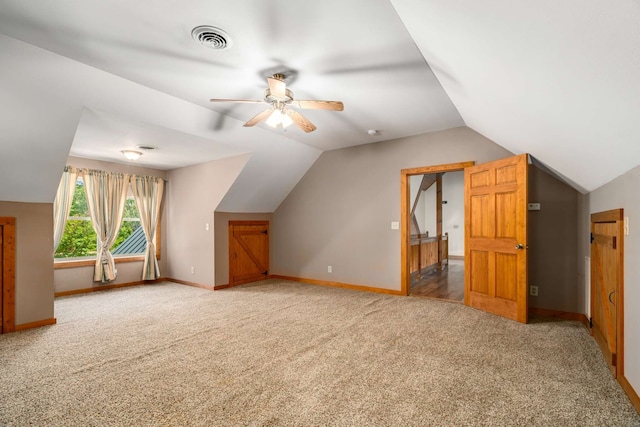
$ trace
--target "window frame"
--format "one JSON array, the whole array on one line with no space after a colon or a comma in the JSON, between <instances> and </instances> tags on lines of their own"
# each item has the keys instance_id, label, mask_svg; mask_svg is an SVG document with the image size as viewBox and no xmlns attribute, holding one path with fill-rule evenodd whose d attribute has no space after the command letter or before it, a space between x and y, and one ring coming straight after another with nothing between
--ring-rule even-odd
<instances>
[{"instance_id":1,"label":"window frame","mask_svg":"<svg viewBox=\"0 0 640 427\"><path fill-rule=\"evenodd\" d=\"M90 266L95 266L96 258L95 256L68 258L56 258L54 253L54 269L63 269ZM121 255L113 255L113 259L116 264L121 263L137 262L144 261L144 254L125 254ZM161 258L162 214L162 210L161 208L158 218L158 225L156 230L155 243L156 253L155 255L158 262ZM67 220L72 219L78 219L85 220L85 217L71 217L67 216ZM131 192L130 183L127 192ZM77 179L83 179L79 175Z\"/></svg>"}]
</instances>

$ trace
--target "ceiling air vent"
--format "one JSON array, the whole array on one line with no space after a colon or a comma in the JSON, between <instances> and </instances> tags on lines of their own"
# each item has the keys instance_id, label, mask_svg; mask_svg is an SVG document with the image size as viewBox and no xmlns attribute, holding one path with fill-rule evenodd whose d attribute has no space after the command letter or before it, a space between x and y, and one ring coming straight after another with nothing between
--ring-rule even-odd
<instances>
[{"instance_id":1,"label":"ceiling air vent","mask_svg":"<svg viewBox=\"0 0 640 427\"><path fill-rule=\"evenodd\" d=\"M192 30L192 35L193 39L203 46L215 50L225 50L232 46L232 40L228 33L216 27L210 26L198 26Z\"/></svg>"}]
</instances>

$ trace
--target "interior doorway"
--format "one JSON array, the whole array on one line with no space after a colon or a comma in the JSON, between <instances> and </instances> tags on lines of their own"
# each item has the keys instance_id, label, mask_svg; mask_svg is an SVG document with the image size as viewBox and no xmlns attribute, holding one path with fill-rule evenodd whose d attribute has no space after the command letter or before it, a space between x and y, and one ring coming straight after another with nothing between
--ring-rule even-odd
<instances>
[{"instance_id":1,"label":"interior doorway","mask_svg":"<svg viewBox=\"0 0 640 427\"><path fill-rule=\"evenodd\" d=\"M401 290L403 294L429 297L462 302L464 295L464 236L462 227L464 223L464 169L474 165L474 161L407 169L401 171L401 196L402 284ZM447 174L458 175L460 185L460 212L458 218L451 218L444 214L442 207L447 205L449 201L446 192L443 196L443 177ZM457 228L450 231L460 230L461 235L456 235L455 243L447 231L452 222L457 222Z\"/></svg>"}]
</instances>

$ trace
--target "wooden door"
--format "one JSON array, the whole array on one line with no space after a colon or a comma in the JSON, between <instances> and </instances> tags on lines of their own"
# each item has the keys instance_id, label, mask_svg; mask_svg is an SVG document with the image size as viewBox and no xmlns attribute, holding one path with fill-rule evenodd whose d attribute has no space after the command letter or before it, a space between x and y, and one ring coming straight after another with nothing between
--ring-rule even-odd
<instances>
[{"instance_id":1,"label":"wooden door","mask_svg":"<svg viewBox=\"0 0 640 427\"><path fill-rule=\"evenodd\" d=\"M466 168L465 175L465 304L492 313L523 323L527 323L527 178L528 154L516 156Z\"/></svg>"},{"instance_id":2,"label":"wooden door","mask_svg":"<svg viewBox=\"0 0 640 427\"><path fill-rule=\"evenodd\" d=\"M6 333L15 331L15 218L11 217L0 217L0 318L1 322L0 329L0 333Z\"/></svg>"},{"instance_id":3,"label":"wooden door","mask_svg":"<svg viewBox=\"0 0 640 427\"><path fill-rule=\"evenodd\" d=\"M229 263L229 282L230 286L266 279L269 273L269 225L268 221L229 221L229 254L230 258Z\"/></svg>"},{"instance_id":4,"label":"wooden door","mask_svg":"<svg viewBox=\"0 0 640 427\"><path fill-rule=\"evenodd\" d=\"M622 315L621 317L622 303L623 220L623 209L619 209L610 211L591 214L591 312L592 334L599 345L614 376L621 373Z\"/></svg>"}]
</instances>

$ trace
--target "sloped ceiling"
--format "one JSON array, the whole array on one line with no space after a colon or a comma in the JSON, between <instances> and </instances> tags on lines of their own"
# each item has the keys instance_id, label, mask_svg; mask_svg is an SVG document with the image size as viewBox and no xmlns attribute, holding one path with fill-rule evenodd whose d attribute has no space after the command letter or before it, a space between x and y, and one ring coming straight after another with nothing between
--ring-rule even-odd
<instances>
[{"instance_id":1,"label":"sloped ceiling","mask_svg":"<svg viewBox=\"0 0 640 427\"><path fill-rule=\"evenodd\" d=\"M380 0L303 2L250 0L233 2L195 0L185 4L168 0L128 2L109 0L51 2L47 0L0 0L0 161L0 179L11 184L0 186L0 200L52 202L62 166L69 154L123 163L119 151L139 144L159 146L158 152L147 153L138 161L141 166L170 169L246 153L252 156L220 206L229 211L273 211L323 151L467 125L515 153L528 152L587 192L640 164L640 25L640 5L636 0L604 1L566 1ZM265 85L265 70L284 68L297 72L289 85L298 99L343 100L345 112L303 111L319 128L309 135L297 129L274 130L264 125L245 129L241 124L264 108L260 105L210 104L209 97L261 99ZM205 24L220 26L234 38L232 48L213 52L192 42L190 29ZM382 131L377 135L368 135L370 128Z\"/></svg>"},{"instance_id":2,"label":"sloped ceiling","mask_svg":"<svg viewBox=\"0 0 640 427\"><path fill-rule=\"evenodd\" d=\"M633 0L607 1L602 0L534 1L493 0L489 1L457 0L391 0L403 22L464 120L466 125L515 153L528 152L584 190L590 191L640 164L640 2Z\"/></svg>"}]
</instances>

